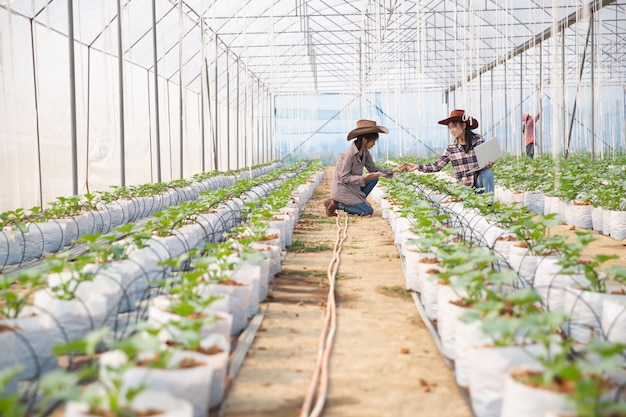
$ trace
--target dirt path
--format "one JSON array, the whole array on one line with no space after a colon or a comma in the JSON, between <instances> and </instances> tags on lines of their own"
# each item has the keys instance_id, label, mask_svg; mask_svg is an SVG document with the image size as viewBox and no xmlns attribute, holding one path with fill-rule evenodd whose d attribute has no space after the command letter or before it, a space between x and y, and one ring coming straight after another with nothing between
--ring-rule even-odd
<instances>
[{"instance_id":1,"label":"dirt path","mask_svg":"<svg viewBox=\"0 0 626 417\"><path fill-rule=\"evenodd\" d=\"M358 417L405 416L417 417L439 415L453 417L471 416L471 412L459 393L452 373L443 360L421 320L412 299L404 291L404 277L392 233L378 206L374 205L376 214L370 219L350 218L348 234L341 257L336 286L338 327L331 360L330 385L324 416ZM261 307L265 312L262 326L228 395L225 411L226 417L259 416L297 416L304 400L316 362L319 339L324 317L327 293L326 270L332 257L332 248L336 235L335 221L325 216L322 202L328 196L329 183L334 167L326 167L326 178L307 205L293 238L294 242L283 261L283 272L276 277L270 301Z\"/></svg>"}]
</instances>

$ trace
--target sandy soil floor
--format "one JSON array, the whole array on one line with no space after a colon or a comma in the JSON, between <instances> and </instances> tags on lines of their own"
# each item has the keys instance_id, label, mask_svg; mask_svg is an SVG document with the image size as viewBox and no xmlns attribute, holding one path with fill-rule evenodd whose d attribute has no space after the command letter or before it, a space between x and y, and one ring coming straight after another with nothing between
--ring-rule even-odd
<instances>
[{"instance_id":1,"label":"sandy soil floor","mask_svg":"<svg viewBox=\"0 0 626 417\"><path fill-rule=\"evenodd\" d=\"M338 327L331 359L330 383L324 416L394 417L411 416L471 416L471 412L458 390L451 371L440 355L427 329L422 323L412 298L406 294L401 264L389 224L381 216L380 208L374 204L376 213L370 219L350 217L347 241L341 254L336 286ZM323 322L328 288L326 274L337 232L335 221L325 216L323 202L329 192L329 183L334 167L327 167L325 180L308 203L283 263L283 271L275 278L271 299L264 306L264 320L245 361L229 392L224 416L296 416L302 406L316 362L319 338Z\"/></svg>"}]
</instances>

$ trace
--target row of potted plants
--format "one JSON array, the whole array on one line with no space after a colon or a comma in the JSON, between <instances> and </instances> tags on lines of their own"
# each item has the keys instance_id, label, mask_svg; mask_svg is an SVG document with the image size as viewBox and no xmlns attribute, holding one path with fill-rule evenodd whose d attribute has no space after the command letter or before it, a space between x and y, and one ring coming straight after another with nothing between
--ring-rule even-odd
<instances>
[{"instance_id":1,"label":"row of potted plants","mask_svg":"<svg viewBox=\"0 0 626 417\"><path fill-rule=\"evenodd\" d=\"M609 325L599 325L603 313L593 310L594 322L583 320L592 305L585 301L585 295L612 285L623 286L626 279L626 269L619 266L604 271L600 267L610 256L597 256L590 262L582 262L582 250L592 239L589 233L580 233L576 244L548 233L555 220L553 215L538 218L521 206L490 205L484 198L439 177L410 174L396 176L372 193L383 209L395 233L403 264L407 288L412 290L426 320L431 322L441 346L442 354L454 361L455 376L459 385L468 388L474 412L477 416L545 416L554 411L580 416L606 416L625 411L626 404L620 394L626 340L610 330L625 327L626 304L623 294L607 294L600 306L613 296L620 297L618 314ZM570 292L576 301L571 305L553 305L548 300L561 300ZM549 279L539 278L541 266L551 265Z\"/></svg>"},{"instance_id":2,"label":"row of potted plants","mask_svg":"<svg viewBox=\"0 0 626 417\"><path fill-rule=\"evenodd\" d=\"M601 159L593 159L588 153L570 154L567 158L560 156L543 155L533 159L524 157L504 156L493 167L496 184L495 191L495 199L505 204L517 203L524 205L537 214L555 214L555 218L560 222L580 228L593 230L620 241L626 239L626 156L622 154L609 155ZM432 162L424 159L404 158L400 162L406 161L427 163ZM447 166L442 172L451 176L451 167Z\"/></svg>"},{"instance_id":3,"label":"row of potted plants","mask_svg":"<svg viewBox=\"0 0 626 417\"><path fill-rule=\"evenodd\" d=\"M107 235L87 235L80 239L91 250L70 259L67 253L53 256L36 268L20 270L17 274L0 275L1 290L3 299L2 328L3 364L19 362L25 364L19 378L32 379L58 364L50 354L52 344L59 340L71 340L92 329L107 325L120 334L128 331L128 325L138 320L146 311L141 301L161 291L169 273L175 269L166 262L205 242L218 241L242 216L245 206L279 186L290 182L285 179L294 176L287 170L277 170L265 178L250 180L247 187L235 186L203 194L194 205L183 203L188 211L183 215L179 208L168 208L160 213L172 213L156 217L138 225L123 225ZM134 316L120 314L135 311Z\"/></svg>"},{"instance_id":4,"label":"row of potted plants","mask_svg":"<svg viewBox=\"0 0 626 417\"><path fill-rule=\"evenodd\" d=\"M119 187L114 185L110 191L89 193L70 197L59 197L47 207L20 208L0 213L0 271L11 265L18 265L30 260L61 251L73 243L80 236L97 233L107 233L117 226L134 222L158 212L164 208L176 205L181 202L196 200L201 193L235 185L239 181L252 179L271 172L282 165L277 162L257 167L225 172L216 171L198 174L189 180L175 180L168 182Z\"/></svg>"},{"instance_id":5,"label":"row of potted plants","mask_svg":"<svg viewBox=\"0 0 626 417\"><path fill-rule=\"evenodd\" d=\"M579 228L595 230L620 241L626 239L626 156L620 155L609 158L592 160L588 154L573 154L569 158L546 156L533 159L525 158L505 157L492 168L497 182L496 198L506 203L517 202L524 204L537 214L545 214L554 213L556 218L564 223L573 225Z\"/></svg>"},{"instance_id":6,"label":"row of potted plants","mask_svg":"<svg viewBox=\"0 0 626 417\"><path fill-rule=\"evenodd\" d=\"M147 300L147 313L141 317L147 321L140 321L122 333L110 331L105 327L94 330L81 339L72 340L56 352L65 355L70 354L69 363L77 352L94 359L96 349L107 352L99 356L99 366L95 376L99 382L95 392L90 390L88 395L79 395L84 404L76 406L72 403L66 409L67 413L101 412L106 415L105 408L117 416L127 415L125 409L134 404L140 410L147 404L152 406L158 403L140 402L140 398L152 397L150 391L140 393L144 381L151 380L150 389L166 390L178 397L188 398L192 405L193 415L206 415L207 408L219 403L223 394L227 366L216 366L215 362L187 352L211 343L210 351L216 346L224 358L229 358L229 336L238 334L242 329L234 329L236 315L241 315L244 321L258 310L259 304L267 295L269 281L273 276L271 265L276 257L280 266L280 236L283 229L271 228L278 221L295 224L290 218L298 214L323 176L317 163L295 176L277 173L282 179L280 188L268 187L254 192L257 201L243 197L246 202L239 210L238 217L247 219L245 224L223 232L221 241L209 242L157 263L168 271L158 283L159 295ZM193 366L186 364L183 369L194 369L203 366L195 363L210 363L211 373L206 369L195 374L201 379L193 379L190 372L173 377L169 372L155 372L154 368L166 370L188 361L194 362ZM50 371L38 379L44 387L50 379L71 379L75 385L85 380L80 373L72 372L62 376ZM177 416L187 415L188 407L179 409ZM73 397L63 394L55 398L66 399L76 398L76 389ZM166 388L167 381L174 381L175 386ZM14 371L12 382L20 378L21 372L16 376ZM124 253L117 248L108 253ZM276 219L284 212L286 219ZM12 391L5 383L6 392ZM229 215L223 223L231 221ZM58 394L68 391L58 389ZM4 398L16 398L10 394Z\"/></svg>"}]
</instances>

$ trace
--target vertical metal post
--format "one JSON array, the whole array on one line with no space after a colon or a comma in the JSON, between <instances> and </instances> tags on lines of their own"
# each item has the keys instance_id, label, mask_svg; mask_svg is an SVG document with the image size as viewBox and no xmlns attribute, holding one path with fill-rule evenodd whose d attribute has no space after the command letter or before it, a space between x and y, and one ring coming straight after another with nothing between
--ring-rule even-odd
<instances>
[{"instance_id":1,"label":"vertical metal post","mask_svg":"<svg viewBox=\"0 0 626 417\"><path fill-rule=\"evenodd\" d=\"M34 95L33 100L35 108L35 124L37 144L37 165L38 171L39 201L39 206L44 207L43 194L42 162L41 153L41 144L40 125L38 91L36 59L35 58L34 30L33 25L33 19L31 19L29 23L30 23L31 56L32 62L33 89ZM72 151L75 150L73 146Z\"/></svg>"},{"instance_id":2,"label":"vertical metal post","mask_svg":"<svg viewBox=\"0 0 626 417\"><path fill-rule=\"evenodd\" d=\"M230 124L230 115L231 111L230 104L230 65L228 55L228 48L226 51L226 119L227 133L226 137L227 161L227 170L231 170L230 158L231 160L230 151L230 131L231 133Z\"/></svg>"},{"instance_id":3,"label":"vertical metal post","mask_svg":"<svg viewBox=\"0 0 626 417\"><path fill-rule=\"evenodd\" d=\"M265 116L263 119L264 134L263 137L263 163L267 163L267 156L269 145L269 128L270 100L269 89L266 89L265 94L265 99L263 102L265 106L264 108L265 112Z\"/></svg>"},{"instance_id":4,"label":"vertical metal post","mask_svg":"<svg viewBox=\"0 0 626 417\"><path fill-rule=\"evenodd\" d=\"M254 79L252 79L251 87L250 92L251 96L250 100L251 104L251 116L250 139L250 147L251 151L250 162L251 166L255 166L254 159L254 144L255 136L254 132L255 122L254 116L255 117L254 84Z\"/></svg>"},{"instance_id":5,"label":"vertical metal post","mask_svg":"<svg viewBox=\"0 0 626 417\"><path fill-rule=\"evenodd\" d=\"M123 71L123 52L122 31L121 0L117 0L117 13L118 17L117 21L118 43L118 58L119 94L120 118L120 164L121 186L126 186L125 171L125 126L124 115L125 111L124 106L124 94ZM73 27L73 23L69 25ZM73 0L67 0L71 2Z\"/></svg>"},{"instance_id":6,"label":"vertical metal post","mask_svg":"<svg viewBox=\"0 0 626 417\"><path fill-rule=\"evenodd\" d=\"M540 56L539 75L540 83L539 87L540 95L540 104L539 109L541 116L539 120L540 125L541 129L539 129L540 133L541 134L537 135L537 128L535 125L535 150L538 150L540 156L543 155L543 134L542 136L543 128L543 92L543 76L542 72L543 64L543 41L540 44Z\"/></svg>"},{"instance_id":7,"label":"vertical metal post","mask_svg":"<svg viewBox=\"0 0 626 417\"><path fill-rule=\"evenodd\" d=\"M484 123L483 113L483 109L482 104L483 106L482 97L483 92L482 83L482 74L480 74L478 79L479 83L479 120Z\"/></svg>"},{"instance_id":8,"label":"vertical metal post","mask_svg":"<svg viewBox=\"0 0 626 417\"><path fill-rule=\"evenodd\" d=\"M266 86L264 85L264 96L263 119L263 127L264 131L263 136L263 149L264 163L267 163L268 159L267 160L268 146L268 92Z\"/></svg>"},{"instance_id":9,"label":"vertical metal post","mask_svg":"<svg viewBox=\"0 0 626 417\"><path fill-rule=\"evenodd\" d=\"M218 69L219 55L218 40L218 36L216 32L215 37L215 101L215 122L214 126L215 130L214 137L214 169L219 171L219 141L218 143L219 131L218 116L219 110L219 102L218 98L219 94L219 85L218 80L219 76Z\"/></svg>"},{"instance_id":10,"label":"vertical metal post","mask_svg":"<svg viewBox=\"0 0 626 417\"><path fill-rule=\"evenodd\" d=\"M522 120L522 114L524 114L524 58L523 60L524 54L520 54L519 59L519 116L516 120ZM524 155L524 134L520 141L520 148L521 150L520 155ZM519 123L516 123L515 126L519 126Z\"/></svg>"},{"instance_id":11,"label":"vertical metal post","mask_svg":"<svg viewBox=\"0 0 626 417\"><path fill-rule=\"evenodd\" d=\"M205 143L205 94L209 98L205 91L208 86L205 85L205 77L207 69L205 65L206 61L205 35L204 22L203 16L201 14L200 19L201 43L201 54L202 58L201 69L200 90L201 130L201 168L202 172L206 172L205 161L205 154L206 150Z\"/></svg>"},{"instance_id":12,"label":"vertical metal post","mask_svg":"<svg viewBox=\"0 0 626 417\"><path fill-rule=\"evenodd\" d=\"M596 138L595 131L595 29L594 31L595 23L595 13L592 11L590 18L591 32L591 140L591 156L592 160L595 160L595 142Z\"/></svg>"},{"instance_id":13,"label":"vertical metal post","mask_svg":"<svg viewBox=\"0 0 626 417\"><path fill-rule=\"evenodd\" d=\"M508 73L508 69L507 60L504 63L504 86L505 84L504 90L505 94L504 101L504 116L505 124L504 122L505 138L505 154L509 154L508 125L508 103L506 97L506 89L508 85L507 77Z\"/></svg>"},{"instance_id":14,"label":"vertical metal post","mask_svg":"<svg viewBox=\"0 0 626 417\"><path fill-rule=\"evenodd\" d=\"M266 154L265 144L266 126L265 126L266 108L265 85L261 86L261 92L260 97L261 101L260 116L260 128L261 130L259 147L261 155L261 162L262 164L266 163Z\"/></svg>"},{"instance_id":15,"label":"vertical metal post","mask_svg":"<svg viewBox=\"0 0 626 417\"><path fill-rule=\"evenodd\" d=\"M155 129L156 151L157 175L157 182L162 182L161 163L161 152L160 133L159 90L157 45L156 9L155 0L152 0L152 29L153 51L154 81L154 95L155 117Z\"/></svg>"},{"instance_id":16,"label":"vertical metal post","mask_svg":"<svg viewBox=\"0 0 626 417\"><path fill-rule=\"evenodd\" d=\"M565 92L565 79L566 75L565 68L565 33L563 30L561 33L561 57L562 63L561 67L562 75L561 79L562 95L562 132L563 136L562 141L562 152L565 152L567 148L566 111Z\"/></svg>"},{"instance_id":17,"label":"vertical metal post","mask_svg":"<svg viewBox=\"0 0 626 417\"><path fill-rule=\"evenodd\" d=\"M256 149L255 153L257 161L257 165L261 163L259 152L260 154L260 133L261 135L260 126L260 118L262 118L262 108L260 108L258 113L260 114L257 117L258 120L256 125L257 127L257 132L255 140L256 144ZM257 98L259 107L261 107L260 79L257 79Z\"/></svg>"},{"instance_id":18,"label":"vertical metal post","mask_svg":"<svg viewBox=\"0 0 626 417\"><path fill-rule=\"evenodd\" d=\"M240 119L240 101L239 97L240 93L240 71L241 69L239 64L239 60L237 58L237 80L236 97L237 95L236 102L236 162L235 169L240 168L240 157L239 159L240 151L240 125L239 127Z\"/></svg>"},{"instance_id":19,"label":"vertical metal post","mask_svg":"<svg viewBox=\"0 0 626 417\"><path fill-rule=\"evenodd\" d=\"M68 37L70 81L70 117L71 139L72 169L72 185L73 195L78 195L78 174L77 161L78 157L77 152L76 101L75 59L74 42L74 30L73 7L73 0L68 0Z\"/></svg>"},{"instance_id":20,"label":"vertical metal post","mask_svg":"<svg viewBox=\"0 0 626 417\"><path fill-rule=\"evenodd\" d=\"M490 95L491 101L490 99L491 107L491 114L492 134L496 135L495 134L495 126L494 105L494 93L493 95L494 90L493 81L493 69L491 69L490 74Z\"/></svg>"},{"instance_id":21,"label":"vertical metal post","mask_svg":"<svg viewBox=\"0 0 626 417\"><path fill-rule=\"evenodd\" d=\"M248 112L248 72L246 71L245 83L244 96L244 113L245 117L244 128L244 166L250 166L248 159L248 123L249 119Z\"/></svg>"},{"instance_id":22,"label":"vertical metal post","mask_svg":"<svg viewBox=\"0 0 626 417\"><path fill-rule=\"evenodd\" d=\"M184 87L183 80L183 71L184 67L183 60L183 53L182 51L184 34L183 33L183 5L182 0L179 0L178 4L179 10L179 43L178 47L179 51L179 144L180 160L179 173L180 179L184 179L184 122L185 116L184 112L183 91Z\"/></svg>"},{"instance_id":23,"label":"vertical metal post","mask_svg":"<svg viewBox=\"0 0 626 417\"><path fill-rule=\"evenodd\" d=\"M270 107L268 123L268 129L269 135L267 139L268 144L269 144L267 152L268 157L268 161L274 161L274 152L276 140L276 136L274 130L274 96L270 91Z\"/></svg>"}]
</instances>

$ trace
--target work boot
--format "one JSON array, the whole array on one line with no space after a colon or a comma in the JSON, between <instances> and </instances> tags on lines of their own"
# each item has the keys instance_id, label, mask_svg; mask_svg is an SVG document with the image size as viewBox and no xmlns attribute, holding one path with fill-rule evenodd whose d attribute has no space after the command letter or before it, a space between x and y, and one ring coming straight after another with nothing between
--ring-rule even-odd
<instances>
[{"instance_id":1,"label":"work boot","mask_svg":"<svg viewBox=\"0 0 626 417\"><path fill-rule=\"evenodd\" d=\"M323 202L326 208L326 215L330 217L335 216L337 216L336 209L337 211L338 207L336 203L333 199L327 199Z\"/></svg>"}]
</instances>

